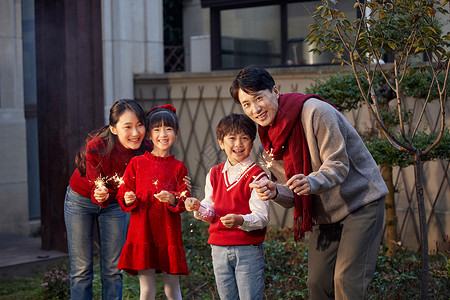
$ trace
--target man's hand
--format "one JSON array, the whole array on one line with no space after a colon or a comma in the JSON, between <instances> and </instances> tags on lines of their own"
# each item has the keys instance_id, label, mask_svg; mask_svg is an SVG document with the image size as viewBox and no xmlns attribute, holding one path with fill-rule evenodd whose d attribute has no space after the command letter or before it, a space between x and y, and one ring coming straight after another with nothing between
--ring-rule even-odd
<instances>
[{"instance_id":1,"label":"man's hand","mask_svg":"<svg viewBox=\"0 0 450 300\"><path fill-rule=\"evenodd\" d=\"M296 174L289 179L286 184L292 191L298 195L308 195L310 192L310 187L309 182L307 178L308 177L303 174Z\"/></svg>"},{"instance_id":2,"label":"man's hand","mask_svg":"<svg viewBox=\"0 0 450 300\"><path fill-rule=\"evenodd\" d=\"M249 187L254 189L261 200L269 200L275 198L277 194L276 188L276 184L274 182L267 179L262 179L262 180L255 182L249 184Z\"/></svg>"}]
</instances>

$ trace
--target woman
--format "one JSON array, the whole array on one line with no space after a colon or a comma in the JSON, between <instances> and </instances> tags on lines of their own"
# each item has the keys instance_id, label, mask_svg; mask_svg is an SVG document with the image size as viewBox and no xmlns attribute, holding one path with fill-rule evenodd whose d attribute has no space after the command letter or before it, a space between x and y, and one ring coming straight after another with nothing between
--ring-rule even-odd
<instances>
[{"instance_id":1,"label":"woman","mask_svg":"<svg viewBox=\"0 0 450 300\"><path fill-rule=\"evenodd\" d=\"M127 218L126 213L122 212L116 198L117 191L125 169L131 158L153 148L151 143L145 139L146 128L145 123L146 115L140 105L133 100L123 99L118 101L110 108L109 124L101 128L86 139L86 145L76 154L76 163L77 167L70 180L66 195L64 208L69 252L71 287L71 299L92 299L93 262L94 244L94 226L97 222L100 251L100 267L103 299L122 299L122 272L116 268L121 250L126 238L126 230Z\"/></svg>"}]
</instances>

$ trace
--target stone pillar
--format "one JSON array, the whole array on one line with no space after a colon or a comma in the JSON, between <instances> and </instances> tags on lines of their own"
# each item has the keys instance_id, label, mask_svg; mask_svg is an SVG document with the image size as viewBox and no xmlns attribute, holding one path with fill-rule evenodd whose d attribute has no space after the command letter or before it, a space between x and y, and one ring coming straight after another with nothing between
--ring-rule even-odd
<instances>
[{"instance_id":1,"label":"stone pillar","mask_svg":"<svg viewBox=\"0 0 450 300\"><path fill-rule=\"evenodd\" d=\"M105 119L107 120L110 108L115 101L122 98L134 98L134 74L147 73L164 73L164 54L162 0L154 0L150 1L142 0L127 1L119 0L103 1L103 33L104 55L104 69Z\"/></svg>"},{"instance_id":2,"label":"stone pillar","mask_svg":"<svg viewBox=\"0 0 450 300\"><path fill-rule=\"evenodd\" d=\"M27 171L26 140L26 126L24 114L23 64L22 53L22 28L21 1L6 0L0 2L0 104L0 201L2 208L0 215L0 232L14 234L27 235L29 230Z\"/></svg>"}]
</instances>

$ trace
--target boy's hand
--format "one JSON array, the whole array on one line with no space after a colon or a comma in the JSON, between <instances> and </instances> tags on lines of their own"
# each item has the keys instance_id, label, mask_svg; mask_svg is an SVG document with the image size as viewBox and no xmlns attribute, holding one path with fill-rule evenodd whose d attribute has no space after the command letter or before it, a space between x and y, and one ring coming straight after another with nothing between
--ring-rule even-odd
<instances>
[{"instance_id":1,"label":"boy's hand","mask_svg":"<svg viewBox=\"0 0 450 300\"><path fill-rule=\"evenodd\" d=\"M136 198L135 193L133 191L129 191L124 194L124 199L126 206L130 206L131 204L135 202Z\"/></svg>"},{"instance_id":2,"label":"boy's hand","mask_svg":"<svg viewBox=\"0 0 450 300\"><path fill-rule=\"evenodd\" d=\"M197 199L193 197L187 197L185 201L185 207L187 211L197 211L200 207L200 201Z\"/></svg>"},{"instance_id":3,"label":"boy's hand","mask_svg":"<svg viewBox=\"0 0 450 300\"><path fill-rule=\"evenodd\" d=\"M191 179L187 174L183 179L184 182L188 191L189 191L190 194L191 190Z\"/></svg>"},{"instance_id":4,"label":"boy's hand","mask_svg":"<svg viewBox=\"0 0 450 300\"><path fill-rule=\"evenodd\" d=\"M310 193L310 187L309 182L307 178L308 177L303 174L296 174L289 179L286 184L290 189L298 195L306 195Z\"/></svg>"},{"instance_id":5,"label":"boy's hand","mask_svg":"<svg viewBox=\"0 0 450 300\"><path fill-rule=\"evenodd\" d=\"M95 198L97 202L101 203L106 201L109 197L108 188L104 186L100 187L99 187L94 190L94 198Z\"/></svg>"},{"instance_id":6,"label":"boy's hand","mask_svg":"<svg viewBox=\"0 0 450 300\"><path fill-rule=\"evenodd\" d=\"M169 192L164 190L163 190L158 193L153 195L161 202L166 202L170 204L170 205L174 205L176 201L175 196Z\"/></svg>"},{"instance_id":7,"label":"boy's hand","mask_svg":"<svg viewBox=\"0 0 450 300\"><path fill-rule=\"evenodd\" d=\"M249 187L254 189L261 200L267 200L272 199L276 197L276 185L274 182L267 179L262 179L262 180L255 182L249 184Z\"/></svg>"},{"instance_id":8,"label":"boy's hand","mask_svg":"<svg viewBox=\"0 0 450 300\"><path fill-rule=\"evenodd\" d=\"M224 226L228 228L232 228L236 226L240 226L243 224L244 220L242 216L240 215L232 214L228 214L225 216L220 218L220 220Z\"/></svg>"}]
</instances>

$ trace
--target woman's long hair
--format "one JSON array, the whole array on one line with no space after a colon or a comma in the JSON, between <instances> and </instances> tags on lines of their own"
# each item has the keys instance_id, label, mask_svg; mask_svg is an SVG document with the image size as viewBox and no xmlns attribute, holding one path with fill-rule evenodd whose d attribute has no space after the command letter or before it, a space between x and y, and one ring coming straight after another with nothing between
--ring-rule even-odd
<instances>
[{"instance_id":1,"label":"woman's long hair","mask_svg":"<svg viewBox=\"0 0 450 300\"><path fill-rule=\"evenodd\" d=\"M106 125L99 129L89 134L86 139L84 145L80 148L75 157L76 166L82 176L85 176L86 172L86 147L88 142L94 138L98 137L102 139L107 146L99 152L103 157L109 154L115 146L117 141L117 136L112 133L109 128L110 126L115 127L119 121L120 117L126 110L130 110L134 112L140 122L146 126L146 115L142 108L138 103L131 99L120 99L114 103L110 110L109 119L109 125ZM144 143L142 143L139 149L136 150L136 155L145 153L145 148ZM91 151L97 151L96 149Z\"/></svg>"}]
</instances>

